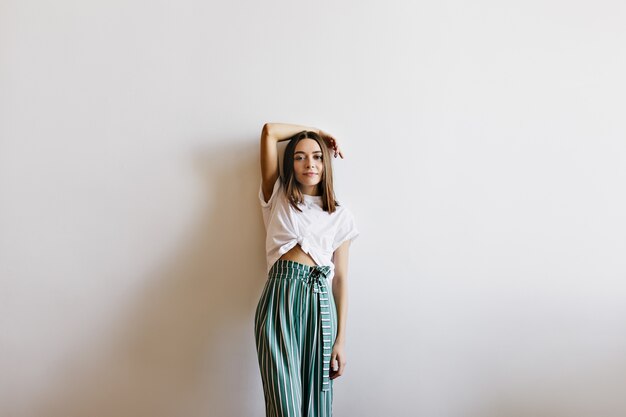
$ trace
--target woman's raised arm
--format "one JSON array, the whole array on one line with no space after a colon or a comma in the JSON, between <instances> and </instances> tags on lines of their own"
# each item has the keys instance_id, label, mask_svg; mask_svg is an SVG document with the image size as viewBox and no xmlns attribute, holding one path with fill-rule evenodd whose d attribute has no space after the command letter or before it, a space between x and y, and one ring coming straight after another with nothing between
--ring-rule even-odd
<instances>
[{"instance_id":1,"label":"woman's raised arm","mask_svg":"<svg viewBox=\"0 0 626 417\"><path fill-rule=\"evenodd\" d=\"M279 175L279 171L277 145L278 142L283 141L304 130L313 131L319 134L320 130L315 128L298 125L281 123L266 123L263 127L260 144L260 156L262 179L262 188L265 201L269 200L275 183Z\"/></svg>"},{"instance_id":2,"label":"woman's raised arm","mask_svg":"<svg viewBox=\"0 0 626 417\"><path fill-rule=\"evenodd\" d=\"M318 134L334 154L335 157L339 156L345 158L335 138L326 132L316 128L292 124L278 123L265 123L261 135L261 147L260 151L262 178L262 189L266 203L271 196L272 191L279 174L277 143L288 139L300 132L307 130L312 131Z\"/></svg>"}]
</instances>

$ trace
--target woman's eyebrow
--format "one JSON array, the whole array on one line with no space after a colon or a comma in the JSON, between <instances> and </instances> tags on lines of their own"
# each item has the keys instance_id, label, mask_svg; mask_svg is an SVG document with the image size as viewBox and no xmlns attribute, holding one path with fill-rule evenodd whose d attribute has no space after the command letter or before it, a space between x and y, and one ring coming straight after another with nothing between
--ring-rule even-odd
<instances>
[{"instance_id":1,"label":"woman's eyebrow","mask_svg":"<svg viewBox=\"0 0 626 417\"><path fill-rule=\"evenodd\" d=\"M295 151L294 154L301 153L306 154L306 152L302 151ZM311 153L322 153L322 151L314 151Z\"/></svg>"}]
</instances>

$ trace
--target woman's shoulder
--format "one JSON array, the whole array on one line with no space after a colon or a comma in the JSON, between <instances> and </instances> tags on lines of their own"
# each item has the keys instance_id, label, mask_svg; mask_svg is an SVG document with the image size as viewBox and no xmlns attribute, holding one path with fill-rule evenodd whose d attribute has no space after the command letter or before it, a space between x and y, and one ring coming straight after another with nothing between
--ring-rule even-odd
<instances>
[{"instance_id":1,"label":"woman's shoulder","mask_svg":"<svg viewBox=\"0 0 626 417\"><path fill-rule=\"evenodd\" d=\"M271 193L267 201L265 201L265 197L263 191L263 183L261 180L261 185L259 189L259 195L258 195L262 208L270 208L274 205L277 200L280 200L281 194L284 194L283 190L282 181L279 175L274 183L272 189Z\"/></svg>"},{"instance_id":2,"label":"woman's shoulder","mask_svg":"<svg viewBox=\"0 0 626 417\"><path fill-rule=\"evenodd\" d=\"M353 215L352 211L349 205L342 201L337 203L335 207L335 211L332 215L343 218L349 218L353 217Z\"/></svg>"}]
</instances>

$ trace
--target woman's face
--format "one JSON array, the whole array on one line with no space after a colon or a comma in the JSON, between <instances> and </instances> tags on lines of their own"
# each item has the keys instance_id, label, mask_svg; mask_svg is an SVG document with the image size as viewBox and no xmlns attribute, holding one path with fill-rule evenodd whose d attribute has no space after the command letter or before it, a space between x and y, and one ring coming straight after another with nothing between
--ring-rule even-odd
<instances>
[{"instance_id":1,"label":"woman's face","mask_svg":"<svg viewBox=\"0 0 626 417\"><path fill-rule=\"evenodd\" d=\"M322 157L322 151L317 141L307 138L299 141L296 146L294 152L294 174L301 187L301 191L305 194L314 195L318 195L317 186L321 180L324 167Z\"/></svg>"}]
</instances>

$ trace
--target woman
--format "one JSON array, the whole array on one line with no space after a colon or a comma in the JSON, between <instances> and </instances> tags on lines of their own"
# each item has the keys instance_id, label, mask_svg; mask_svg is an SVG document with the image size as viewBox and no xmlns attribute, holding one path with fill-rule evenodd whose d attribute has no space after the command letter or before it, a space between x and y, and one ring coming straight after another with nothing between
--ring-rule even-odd
<instances>
[{"instance_id":1,"label":"woman","mask_svg":"<svg viewBox=\"0 0 626 417\"><path fill-rule=\"evenodd\" d=\"M334 137L318 129L288 124L268 123L263 126L261 138L261 163L262 179L259 195L267 234L266 247L268 278L256 310L255 321L255 337L268 417L332 417L332 381L343 374L346 364L344 347L348 297L347 290L348 255L350 242L359 235L351 212L335 200L330 152L343 158L343 154ZM279 174L277 143L288 139L283 160L283 178Z\"/></svg>"}]
</instances>

